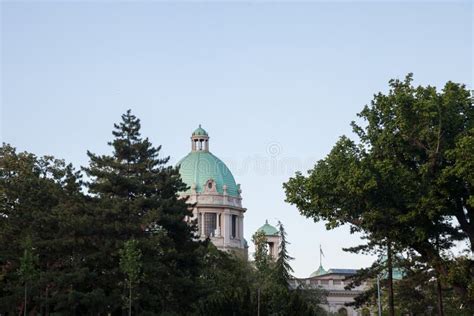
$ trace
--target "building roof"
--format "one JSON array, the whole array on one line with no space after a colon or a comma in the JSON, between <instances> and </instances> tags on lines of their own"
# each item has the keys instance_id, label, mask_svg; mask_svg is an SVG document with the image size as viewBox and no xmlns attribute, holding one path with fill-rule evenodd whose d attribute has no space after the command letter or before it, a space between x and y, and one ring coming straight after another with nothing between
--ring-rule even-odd
<instances>
[{"instance_id":1,"label":"building roof","mask_svg":"<svg viewBox=\"0 0 474 316\"><path fill-rule=\"evenodd\" d=\"M190 188L195 186L196 192L200 193L204 191L204 187L207 181L211 179L215 181L217 192L223 194L225 184L227 193L230 196L239 197L239 189L232 174L226 165L221 160L211 153L207 151L193 151L178 162L179 170L182 179ZM188 189L185 193L190 193L191 189Z\"/></svg>"},{"instance_id":2,"label":"building roof","mask_svg":"<svg viewBox=\"0 0 474 316\"><path fill-rule=\"evenodd\" d=\"M269 224L268 225L268 220L266 220L265 224L258 229L257 231L262 231L264 232L266 236L278 236L279 232L277 228Z\"/></svg>"},{"instance_id":3,"label":"building roof","mask_svg":"<svg viewBox=\"0 0 474 316\"><path fill-rule=\"evenodd\" d=\"M192 136L208 136L208 134L201 126L201 124L199 124L199 126L192 134Z\"/></svg>"},{"instance_id":4,"label":"building roof","mask_svg":"<svg viewBox=\"0 0 474 316\"><path fill-rule=\"evenodd\" d=\"M358 270L356 269L329 269L327 272L327 274L337 274L352 275L356 274Z\"/></svg>"},{"instance_id":5,"label":"building roof","mask_svg":"<svg viewBox=\"0 0 474 316\"><path fill-rule=\"evenodd\" d=\"M356 274L358 270L356 269L337 269L331 268L333 269L326 270L320 265L318 269L311 274L310 277L314 277L318 276L334 274L341 275L345 275L347 276Z\"/></svg>"}]
</instances>

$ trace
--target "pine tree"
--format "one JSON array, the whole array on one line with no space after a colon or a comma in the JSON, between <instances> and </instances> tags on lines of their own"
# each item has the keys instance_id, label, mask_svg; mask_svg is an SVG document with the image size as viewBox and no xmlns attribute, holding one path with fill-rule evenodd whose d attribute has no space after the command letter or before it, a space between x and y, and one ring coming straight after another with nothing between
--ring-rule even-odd
<instances>
[{"instance_id":1,"label":"pine tree","mask_svg":"<svg viewBox=\"0 0 474 316\"><path fill-rule=\"evenodd\" d=\"M288 288L291 275L293 271L289 261L294 259L288 254L287 245L288 243L286 239L286 232L282 223L278 221L279 233L280 237L281 241L280 241L278 257L276 261L275 270L275 276L277 283L284 287Z\"/></svg>"},{"instance_id":2,"label":"pine tree","mask_svg":"<svg viewBox=\"0 0 474 316\"><path fill-rule=\"evenodd\" d=\"M140 299L136 305L144 311L156 311L185 312L190 306L182 303L182 297L191 299L197 295L194 279L197 277L198 261L194 253L199 244L193 241L195 227L184 220L186 216L192 215L185 200L179 198L178 192L186 190L186 186L181 180L177 168L166 166L170 157L159 158L160 147L153 147L148 138L142 138L140 132L140 121L128 110L122 117L122 121L114 126L114 139L109 144L113 150L112 155L98 155L88 152L91 164L85 170L91 180L88 185L89 191L94 197L96 204L97 220L95 228L97 249L95 264L98 268L98 285L104 292L106 304L110 306L109 311L117 310L121 307L119 303L122 293L117 283L119 279L119 251L127 239L136 239L142 251L143 273L148 276L140 284Z\"/></svg>"}]
</instances>

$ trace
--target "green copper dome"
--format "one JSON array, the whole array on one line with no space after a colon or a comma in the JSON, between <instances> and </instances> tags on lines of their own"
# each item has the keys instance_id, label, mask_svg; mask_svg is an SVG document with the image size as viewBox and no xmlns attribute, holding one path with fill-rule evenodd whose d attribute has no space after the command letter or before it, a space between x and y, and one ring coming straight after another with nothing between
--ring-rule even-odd
<instances>
[{"instance_id":1,"label":"green copper dome","mask_svg":"<svg viewBox=\"0 0 474 316\"><path fill-rule=\"evenodd\" d=\"M279 232L276 227L272 226L273 225L268 224L268 220L266 220L265 224L258 229L258 231L262 231L264 232L266 236L276 236L280 233Z\"/></svg>"},{"instance_id":2,"label":"green copper dome","mask_svg":"<svg viewBox=\"0 0 474 316\"><path fill-rule=\"evenodd\" d=\"M223 188L225 184L227 188L227 194L230 196L239 197L239 190L232 174L226 165L218 158L208 151L193 151L178 162L180 175L184 183L191 187L194 185L197 193L203 192L203 189L207 181L211 179L216 183L217 192L223 194ZM184 193L190 193L190 188L189 190Z\"/></svg>"},{"instance_id":3,"label":"green copper dome","mask_svg":"<svg viewBox=\"0 0 474 316\"><path fill-rule=\"evenodd\" d=\"M179 170L182 180L191 188L187 191L181 193L191 193L191 189L195 189L197 193L201 193L205 191L205 186L209 180L213 180L215 187L209 189L215 190L222 195L224 192L224 187L226 187L226 192L229 196L240 197L239 189L232 174L226 165L218 158L209 152L209 139L208 134L200 125L193 133L191 139L191 152L178 162Z\"/></svg>"},{"instance_id":4,"label":"green copper dome","mask_svg":"<svg viewBox=\"0 0 474 316\"><path fill-rule=\"evenodd\" d=\"M318 269L319 270L314 271L310 276L310 277L314 277L326 274L327 272L322 266L321 264Z\"/></svg>"},{"instance_id":5,"label":"green copper dome","mask_svg":"<svg viewBox=\"0 0 474 316\"><path fill-rule=\"evenodd\" d=\"M200 124L199 126L192 134L192 136L208 136L208 134L201 126Z\"/></svg>"}]
</instances>

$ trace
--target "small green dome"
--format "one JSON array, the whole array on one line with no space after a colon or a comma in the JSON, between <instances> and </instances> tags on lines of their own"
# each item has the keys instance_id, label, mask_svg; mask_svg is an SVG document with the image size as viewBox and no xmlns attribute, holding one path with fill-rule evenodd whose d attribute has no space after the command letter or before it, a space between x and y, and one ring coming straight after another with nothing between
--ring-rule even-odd
<instances>
[{"instance_id":1,"label":"small green dome","mask_svg":"<svg viewBox=\"0 0 474 316\"><path fill-rule=\"evenodd\" d=\"M327 273L327 272L322 266L321 264L318 269L319 270L317 270L312 273L311 273L310 277L314 277L323 275Z\"/></svg>"},{"instance_id":2,"label":"small green dome","mask_svg":"<svg viewBox=\"0 0 474 316\"><path fill-rule=\"evenodd\" d=\"M268 225L268 220L266 220L265 224L258 229L257 231L262 231L264 232L266 236L278 236L279 232L277 228L269 224Z\"/></svg>"},{"instance_id":3,"label":"small green dome","mask_svg":"<svg viewBox=\"0 0 474 316\"><path fill-rule=\"evenodd\" d=\"M226 185L227 193L230 196L239 197L239 189L232 174L226 165L218 158L208 151L193 151L178 162L179 170L182 180L191 188L194 184L197 193L203 192L203 189L207 181L211 179L216 183L216 188L217 192L223 194L224 192L224 185ZM190 189L183 193L190 193L191 189Z\"/></svg>"},{"instance_id":4,"label":"small green dome","mask_svg":"<svg viewBox=\"0 0 474 316\"><path fill-rule=\"evenodd\" d=\"M201 124L199 124L199 126L192 134L192 136L208 136L208 134L201 126Z\"/></svg>"}]
</instances>

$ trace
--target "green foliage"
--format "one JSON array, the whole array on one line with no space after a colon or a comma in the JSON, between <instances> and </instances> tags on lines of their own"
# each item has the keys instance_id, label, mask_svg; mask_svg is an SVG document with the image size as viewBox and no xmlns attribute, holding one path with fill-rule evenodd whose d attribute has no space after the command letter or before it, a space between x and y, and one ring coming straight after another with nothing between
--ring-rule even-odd
<instances>
[{"instance_id":1,"label":"green foliage","mask_svg":"<svg viewBox=\"0 0 474 316\"><path fill-rule=\"evenodd\" d=\"M157 310L176 313L187 313L190 309L190 304L182 304L182 296L192 300L197 298L198 292L196 286L199 273L199 261L194 252L199 246L198 242L193 241L195 228L192 223L185 222L185 217L191 215L185 200L179 199L178 192L186 189L186 185L181 181L177 168L165 166L170 157L159 158L160 147L153 147L149 140L140 136L140 120L128 111L122 117L122 122L115 124L114 139L109 144L113 150L112 155L96 155L89 152L90 166L84 170L91 179L88 185L90 191L94 196L98 220L94 226L96 231L98 264L105 273L98 278L97 287L103 288L106 296L106 301L112 311L120 307L120 298L123 294L117 284L121 273L119 268L120 252L126 240L135 239L139 244L143 255L141 263L143 272L146 277L141 281L136 290L140 294L135 305L139 313ZM105 259L98 256L105 253L109 254Z\"/></svg>"},{"instance_id":2,"label":"green foliage","mask_svg":"<svg viewBox=\"0 0 474 316\"><path fill-rule=\"evenodd\" d=\"M24 243L24 248L23 255L20 259L20 266L18 270L18 274L22 282L27 283L31 282L35 277L37 273L36 268L37 261L37 257L34 253L34 249L33 248L31 239L27 238Z\"/></svg>"},{"instance_id":3,"label":"green foliage","mask_svg":"<svg viewBox=\"0 0 474 316\"><path fill-rule=\"evenodd\" d=\"M142 265L141 260L142 254L138 246L138 242L132 239L125 242L123 247L120 251L120 268L122 272L126 275L128 281L132 284L134 284L138 282L140 278L140 273Z\"/></svg>"},{"instance_id":4,"label":"green foliage","mask_svg":"<svg viewBox=\"0 0 474 316\"><path fill-rule=\"evenodd\" d=\"M226 253L218 250L212 243L208 243L207 246L201 249L202 266L205 267L202 271L200 279L200 288L203 290L201 299L197 300L195 304L195 315L255 315L256 307L256 295L257 277L255 269L245 260L238 256L231 253Z\"/></svg>"},{"instance_id":5,"label":"green foliage","mask_svg":"<svg viewBox=\"0 0 474 316\"><path fill-rule=\"evenodd\" d=\"M138 241L132 239L125 242L123 248L119 251L120 257L120 269L126 276L129 289L129 296L127 297L127 301L129 308L129 314L131 314L133 298L132 295L132 290L133 286L139 282L142 265L141 259L142 255L141 251L138 246Z\"/></svg>"},{"instance_id":6,"label":"green foliage","mask_svg":"<svg viewBox=\"0 0 474 316\"><path fill-rule=\"evenodd\" d=\"M38 258L34 255L32 243L30 238L27 238L25 242L23 255L20 260L20 266L18 272L20 279L24 284L24 306L22 307L24 316L28 314L28 290L31 284L36 276L36 268L35 266Z\"/></svg>"},{"instance_id":7,"label":"green foliage","mask_svg":"<svg viewBox=\"0 0 474 316\"><path fill-rule=\"evenodd\" d=\"M293 259L288 253L287 248L286 232L282 223L279 222L279 232L280 240L278 256L275 261L268 252L267 237L263 231L258 231L253 235L252 240L255 244L254 263L256 269L255 274L255 284L253 287L259 297L260 315L325 315L324 311L318 305L325 301L325 296L323 292L317 289L312 289L301 286L293 289L290 284L291 275L292 269L289 261Z\"/></svg>"},{"instance_id":8,"label":"green foliage","mask_svg":"<svg viewBox=\"0 0 474 316\"><path fill-rule=\"evenodd\" d=\"M276 282L280 285L286 288L289 287L289 283L293 270L289 262L289 261L293 259L288 253L287 246L288 242L287 239L287 235L283 225L281 222L278 222L279 231L279 235L281 239L279 247L278 257L275 263L274 272Z\"/></svg>"},{"instance_id":9,"label":"green foliage","mask_svg":"<svg viewBox=\"0 0 474 316\"><path fill-rule=\"evenodd\" d=\"M441 276L448 277L452 260L442 255L458 241L467 240L470 251L474 250L474 210L472 206L473 186L472 168L474 111L469 91L462 85L448 82L440 93L433 87L413 87L411 73L404 81L391 80L389 94L377 93L370 104L357 115L367 124L363 126L352 122L353 129L360 142L356 142L344 136L340 138L326 158L319 161L306 177L299 172L284 185L288 202L296 205L302 214L317 221L326 220L328 229L349 223L352 232L361 232L373 246L392 245L396 251L413 250L420 255L420 260L434 268ZM466 282L452 279L451 285L467 304L474 308ZM472 279L474 275L467 271L467 278Z\"/></svg>"},{"instance_id":10,"label":"green foliage","mask_svg":"<svg viewBox=\"0 0 474 316\"><path fill-rule=\"evenodd\" d=\"M270 268L271 260L269 252L267 243L267 239L263 231L256 231L252 237L252 242L254 243L255 247L254 259L255 265L257 269L261 274L268 273Z\"/></svg>"},{"instance_id":11,"label":"green foliage","mask_svg":"<svg viewBox=\"0 0 474 316\"><path fill-rule=\"evenodd\" d=\"M28 281L28 312L49 315L119 315L126 312L121 298L128 297L128 309L138 315L255 315L257 310L257 289L261 289L261 315L314 315L315 300L310 291L290 291L283 281L287 282L291 268L287 262L289 258L284 245L280 252L281 258L277 265L269 259L265 236L260 236L255 240L260 247L258 268L236 255L219 251L209 242L196 241L194 222L185 221L191 215L186 200L179 198L178 193L187 189L179 175L178 169L167 166L168 157L160 157L160 147L153 147L149 140L140 136L140 121L128 111L114 128L111 155L98 155L89 152L90 164L84 169L89 183L82 182L81 174L62 161L49 156L39 158L29 153L17 153L14 147L4 144L0 149L0 311L15 314L24 308L24 288Z\"/></svg>"},{"instance_id":12,"label":"green foliage","mask_svg":"<svg viewBox=\"0 0 474 316\"><path fill-rule=\"evenodd\" d=\"M89 276L81 266L83 257L76 252L86 249L82 229L89 226L87 208L82 208L79 213L79 206L83 201L83 197L79 190L80 186L80 177L71 166L50 156L39 158L29 153L17 153L14 147L5 144L0 149L0 191L1 201L0 230L0 269L2 273L0 292L0 311L12 311L23 302L23 278L30 275L31 261L35 262L35 277L29 288L29 305L32 309L47 311L52 304L65 309L74 308L68 299L73 295L82 293L82 289L72 285L83 281ZM31 246L23 243L24 239L34 247L34 255L30 252ZM21 274L15 272L21 269Z\"/></svg>"},{"instance_id":13,"label":"green foliage","mask_svg":"<svg viewBox=\"0 0 474 316\"><path fill-rule=\"evenodd\" d=\"M20 241L30 237L38 258L37 271L38 276L30 290L29 309L42 313L83 314L95 314L118 313L122 310L121 297L125 295L120 267L120 252L127 240L134 239L140 243L142 272L145 278L135 285L138 294L134 305L138 314L157 313L183 314L191 311L191 304L182 304L182 297L194 302L202 296L197 284L202 268L197 251L201 248L200 243L193 240L195 227L183 219L190 214L186 201L178 198L178 193L187 187L180 179L177 168L166 166L168 158L159 158L159 148L154 148L147 139L140 136L140 121L129 112L122 116L122 122L115 126L112 156L89 154L91 164L84 169L90 181L86 186L81 180L81 174L65 163L50 156L39 158L29 153L17 153L13 147L4 144L0 149L0 312L18 310L23 302L23 282L17 272L21 265L21 255L24 249Z\"/></svg>"}]
</instances>

